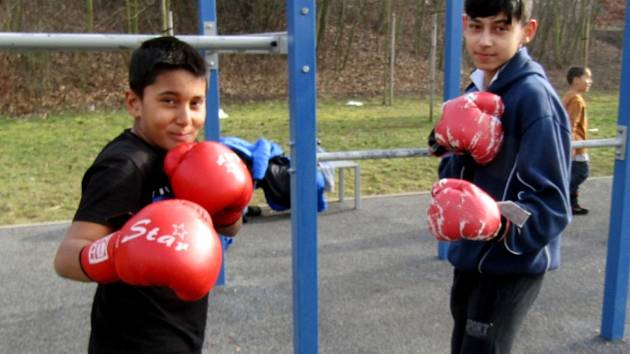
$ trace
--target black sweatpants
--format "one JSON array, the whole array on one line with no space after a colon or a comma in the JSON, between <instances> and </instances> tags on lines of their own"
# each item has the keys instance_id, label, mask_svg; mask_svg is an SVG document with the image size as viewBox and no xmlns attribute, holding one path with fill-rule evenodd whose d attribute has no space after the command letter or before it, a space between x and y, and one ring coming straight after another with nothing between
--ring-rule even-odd
<instances>
[{"instance_id":1,"label":"black sweatpants","mask_svg":"<svg viewBox=\"0 0 630 354\"><path fill-rule=\"evenodd\" d=\"M451 340L451 354L505 354L510 353L514 338L528 311L538 295L541 287L544 274L536 275L495 275L463 272L455 269L450 303L451 311L454 321L454 327Z\"/></svg>"},{"instance_id":2,"label":"black sweatpants","mask_svg":"<svg viewBox=\"0 0 630 354\"><path fill-rule=\"evenodd\" d=\"M575 196L577 197L579 186L588 178L589 174L589 163L586 161L572 161L571 168L570 185L569 187L571 196Z\"/></svg>"}]
</instances>

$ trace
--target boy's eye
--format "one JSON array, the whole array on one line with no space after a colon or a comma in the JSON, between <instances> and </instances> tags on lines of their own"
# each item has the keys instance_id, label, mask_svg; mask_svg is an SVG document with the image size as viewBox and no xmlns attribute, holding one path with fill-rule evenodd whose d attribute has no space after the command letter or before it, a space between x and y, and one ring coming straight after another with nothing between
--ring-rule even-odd
<instances>
[{"instance_id":1,"label":"boy's eye","mask_svg":"<svg viewBox=\"0 0 630 354\"><path fill-rule=\"evenodd\" d=\"M497 26L496 28L495 26L495 31L501 33L506 32L508 31L508 27L506 26Z\"/></svg>"},{"instance_id":2,"label":"boy's eye","mask_svg":"<svg viewBox=\"0 0 630 354\"><path fill-rule=\"evenodd\" d=\"M204 101L192 101L191 103L191 107L195 108L196 109L200 108L202 106L203 102Z\"/></svg>"},{"instance_id":3,"label":"boy's eye","mask_svg":"<svg viewBox=\"0 0 630 354\"><path fill-rule=\"evenodd\" d=\"M171 98L162 98L160 101L165 104L170 105L171 105L175 104L175 100Z\"/></svg>"}]
</instances>

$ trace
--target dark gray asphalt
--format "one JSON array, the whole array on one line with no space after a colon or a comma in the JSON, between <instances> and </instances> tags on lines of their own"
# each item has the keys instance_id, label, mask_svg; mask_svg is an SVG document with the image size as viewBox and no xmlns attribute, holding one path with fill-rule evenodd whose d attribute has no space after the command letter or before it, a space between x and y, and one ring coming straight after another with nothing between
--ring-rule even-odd
<instances>
[{"instance_id":1,"label":"dark gray asphalt","mask_svg":"<svg viewBox=\"0 0 630 354\"><path fill-rule=\"evenodd\" d=\"M449 353L449 337L451 322L448 306L451 271L449 264L436 259L436 244L427 233L425 213L428 202L427 193L403 196L364 198L360 210L351 210L352 200L347 200L345 208L336 204L319 218L320 353L341 353L430 354ZM51 260L68 223L0 228L0 353L85 353L89 326L89 315L94 286L60 279L54 273ZM268 215L253 220L247 224L227 254L227 283L211 293L205 353L292 353L291 233L290 220L286 215ZM590 215L576 217L564 235L562 268L547 275L541 295L528 316L513 353L630 353L630 344L625 342L611 343L599 339L611 184L611 178L589 179L582 193L583 204L591 209Z\"/></svg>"}]
</instances>

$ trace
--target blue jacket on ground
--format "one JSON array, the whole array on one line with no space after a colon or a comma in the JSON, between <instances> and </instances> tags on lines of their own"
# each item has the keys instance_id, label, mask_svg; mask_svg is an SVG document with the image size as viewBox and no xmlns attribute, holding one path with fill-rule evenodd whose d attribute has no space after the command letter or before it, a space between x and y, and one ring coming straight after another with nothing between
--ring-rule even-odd
<instances>
[{"instance_id":1,"label":"blue jacket on ground","mask_svg":"<svg viewBox=\"0 0 630 354\"><path fill-rule=\"evenodd\" d=\"M532 214L522 228L511 225L505 240L493 240L486 242L463 240L451 243L449 247L448 258L454 267L463 271L496 274L539 274L558 267L560 263L560 250L561 234L570 221L571 215L568 186L571 157L571 132L566 113L557 95L547 79L542 67L531 58L523 47L500 71L496 80L489 85L488 91L501 96L505 106L505 113L501 119L504 132L503 144L496 158L487 165L479 165L468 155L450 155L442 159L439 172L440 178L462 178L470 181L487 192L497 201L512 200ZM476 87L472 84L467 91L477 91Z\"/></svg>"},{"instance_id":2,"label":"blue jacket on ground","mask_svg":"<svg viewBox=\"0 0 630 354\"><path fill-rule=\"evenodd\" d=\"M220 142L234 151L246 164L249 168L256 185L258 186L258 182L264 179L268 169L270 159L280 156L284 156L284 151L280 145L272 141L260 137L255 143L251 143L241 138L232 136L220 137ZM325 179L321 171L318 170L316 175L317 205L317 210L320 212L326 210L328 205L325 195ZM271 195L265 191L265 197L268 204L274 211L283 211L288 210L290 206L284 205L271 197ZM288 158L284 158L287 164L291 162ZM286 185L287 194L290 188ZM287 177L286 182L290 180Z\"/></svg>"},{"instance_id":3,"label":"blue jacket on ground","mask_svg":"<svg viewBox=\"0 0 630 354\"><path fill-rule=\"evenodd\" d=\"M248 165L250 164L252 176L254 180L259 180L263 179L267 170L269 158L270 159L276 156L280 156L284 154L282 147L276 143L263 138L258 139L255 143L251 143L241 138L229 136L219 138L221 143L229 147L238 154L241 158L245 160Z\"/></svg>"}]
</instances>

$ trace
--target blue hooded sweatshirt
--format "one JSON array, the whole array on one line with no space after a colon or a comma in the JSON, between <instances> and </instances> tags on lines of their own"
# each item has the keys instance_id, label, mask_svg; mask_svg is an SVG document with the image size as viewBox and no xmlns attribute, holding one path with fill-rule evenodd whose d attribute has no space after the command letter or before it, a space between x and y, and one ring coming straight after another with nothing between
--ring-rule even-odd
<instances>
[{"instance_id":1,"label":"blue hooded sweatshirt","mask_svg":"<svg viewBox=\"0 0 630 354\"><path fill-rule=\"evenodd\" d=\"M496 274L540 274L559 266L561 233L570 222L571 217L568 187L571 155L571 134L567 116L562 104L547 78L542 67L531 59L526 49L522 48L508 61L487 90L502 97L506 111L501 119L504 132L503 144L497 156L487 165L479 165L468 155L451 155L442 159L439 172L440 178L462 178L470 181L485 191L497 201L511 200L532 214L520 229L512 224L507 231L507 235L503 240L479 241L461 240L450 244L448 258L455 268L463 271ZM467 91L477 91L476 87L472 84Z\"/></svg>"}]
</instances>

